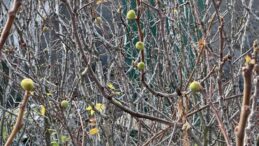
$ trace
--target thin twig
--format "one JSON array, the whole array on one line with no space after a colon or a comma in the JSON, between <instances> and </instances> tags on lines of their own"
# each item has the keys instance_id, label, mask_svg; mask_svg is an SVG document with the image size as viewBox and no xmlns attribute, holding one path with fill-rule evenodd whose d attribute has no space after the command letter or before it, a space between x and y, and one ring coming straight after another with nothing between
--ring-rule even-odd
<instances>
[{"instance_id":1,"label":"thin twig","mask_svg":"<svg viewBox=\"0 0 259 146\"><path fill-rule=\"evenodd\" d=\"M85 128L83 122L82 117L79 111L79 110L76 110L79 117L82 130L83 134L82 135L82 141L81 145L84 146L84 143L85 139L84 141L85 137L85 129L84 131ZM79 109L78 108L77 104L73 101L73 105L77 108L75 109Z\"/></svg>"}]
</instances>

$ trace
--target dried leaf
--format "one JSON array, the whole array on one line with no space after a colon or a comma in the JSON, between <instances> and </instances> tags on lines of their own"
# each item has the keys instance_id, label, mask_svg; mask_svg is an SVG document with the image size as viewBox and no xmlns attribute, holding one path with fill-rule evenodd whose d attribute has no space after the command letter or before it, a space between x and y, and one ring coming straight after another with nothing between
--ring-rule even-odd
<instances>
[{"instance_id":1,"label":"dried leaf","mask_svg":"<svg viewBox=\"0 0 259 146\"><path fill-rule=\"evenodd\" d=\"M205 46L206 44L205 38L204 40L203 38L198 41L198 46L201 51Z\"/></svg>"},{"instance_id":2,"label":"dried leaf","mask_svg":"<svg viewBox=\"0 0 259 146\"><path fill-rule=\"evenodd\" d=\"M92 117L94 118L90 118L89 121L89 125L91 126L95 126L96 124L96 118Z\"/></svg>"},{"instance_id":3,"label":"dried leaf","mask_svg":"<svg viewBox=\"0 0 259 146\"><path fill-rule=\"evenodd\" d=\"M191 125L186 121L184 125L182 126L182 130L186 131L191 128Z\"/></svg>"},{"instance_id":4,"label":"dried leaf","mask_svg":"<svg viewBox=\"0 0 259 146\"><path fill-rule=\"evenodd\" d=\"M91 123L96 123L96 118L90 118L89 121Z\"/></svg>"}]
</instances>

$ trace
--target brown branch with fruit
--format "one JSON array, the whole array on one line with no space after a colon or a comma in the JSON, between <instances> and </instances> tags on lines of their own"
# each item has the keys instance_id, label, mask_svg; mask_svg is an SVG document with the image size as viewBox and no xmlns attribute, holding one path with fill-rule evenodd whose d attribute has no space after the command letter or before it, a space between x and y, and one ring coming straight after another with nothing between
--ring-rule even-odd
<instances>
[{"instance_id":1,"label":"brown branch with fruit","mask_svg":"<svg viewBox=\"0 0 259 146\"><path fill-rule=\"evenodd\" d=\"M142 7L143 9L142 3L145 4L150 7L152 7L151 6L139 0L137 0L137 15L136 12L133 10L129 10L127 13L127 19L130 20L135 20L137 24L137 27L139 40L135 45L136 49L141 53L141 58L139 62L138 62L136 66L139 71L141 71L141 81L145 88L154 95L160 97L172 98L177 96L177 94L176 92L172 93L165 93L157 91L156 91L149 86L145 79L145 66L146 68L145 59L145 51L144 38L144 34L141 27L141 22L140 18L142 13ZM158 13L158 14L162 20L160 21L165 21L161 18L163 17L160 10L156 9L156 10ZM163 30L163 28L165 26L161 26ZM155 9L154 8L154 7L151 8ZM163 34L163 31L162 32Z\"/></svg>"},{"instance_id":2,"label":"brown branch with fruit","mask_svg":"<svg viewBox=\"0 0 259 146\"><path fill-rule=\"evenodd\" d=\"M34 84L32 80L27 78L21 81L21 85L24 90L25 90L25 94L24 94L22 102L20 103L19 112L18 116L17 117L16 122L13 128L11 133L8 138L5 144L5 146L10 146L13 142L14 139L16 135L22 127L23 125L23 118L25 111L26 106L29 98L30 97L30 93L33 89L34 88Z\"/></svg>"},{"instance_id":3,"label":"brown branch with fruit","mask_svg":"<svg viewBox=\"0 0 259 146\"><path fill-rule=\"evenodd\" d=\"M148 119L152 121L156 121L167 125L171 125L175 124L180 125L180 123L174 122L173 122L156 117L145 114L140 113L136 112L125 106L117 102L113 97L114 96L110 90L109 92L109 89L102 85L96 76L94 72L90 66L87 70L87 72L92 79L96 84L102 95L113 104L125 112L128 113L134 117ZM66 6L68 9L71 16L72 22L73 34L76 40L74 41L76 41L79 52L82 54L82 58L86 65L88 66L90 63L90 61L91 57L87 58L83 49L81 41L80 41L78 33L76 24L77 22L77 17L75 13L73 11L67 0L62 0L62 1ZM135 11L128 11L131 12L127 14L127 19L131 20L136 19L136 16ZM172 96L175 94L164 94L168 96ZM141 65L139 66L143 68L143 66Z\"/></svg>"}]
</instances>

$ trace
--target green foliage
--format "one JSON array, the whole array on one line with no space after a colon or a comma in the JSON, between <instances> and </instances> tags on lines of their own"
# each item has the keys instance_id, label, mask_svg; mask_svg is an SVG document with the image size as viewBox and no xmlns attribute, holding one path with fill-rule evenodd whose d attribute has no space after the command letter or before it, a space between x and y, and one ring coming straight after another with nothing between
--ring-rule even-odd
<instances>
[{"instance_id":1,"label":"green foliage","mask_svg":"<svg viewBox=\"0 0 259 146\"><path fill-rule=\"evenodd\" d=\"M59 146L58 142L56 141L52 141L51 144L53 146Z\"/></svg>"}]
</instances>

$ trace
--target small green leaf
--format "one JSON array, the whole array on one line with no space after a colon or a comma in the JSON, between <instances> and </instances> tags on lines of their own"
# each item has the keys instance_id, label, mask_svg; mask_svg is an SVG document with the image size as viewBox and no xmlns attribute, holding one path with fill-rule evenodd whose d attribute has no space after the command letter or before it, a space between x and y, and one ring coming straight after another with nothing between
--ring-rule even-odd
<instances>
[{"instance_id":1,"label":"small green leaf","mask_svg":"<svg viewBox=\"0 0 259 146\"><path fill-rule=\"evenodd\" d=\"M62 135L61 137L61 141L62 143L66 142L70 140L68 136Z\"/></svg>"},{"instance_id":2,"label":"small green leaf","mask_svg":"<svg viewBox=\"0 0 259 146\"><path fill-rule=\"evenodd\" d=\"M51 144L53 146L59 146L58 142L56 141L52 141Z\"/></svg>"}]
</instances>

